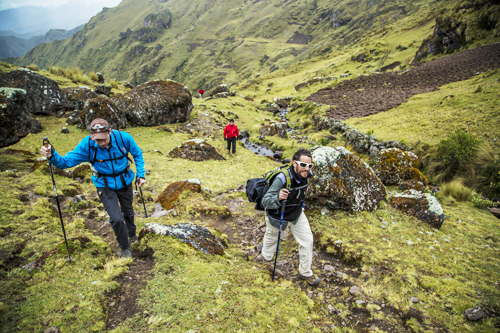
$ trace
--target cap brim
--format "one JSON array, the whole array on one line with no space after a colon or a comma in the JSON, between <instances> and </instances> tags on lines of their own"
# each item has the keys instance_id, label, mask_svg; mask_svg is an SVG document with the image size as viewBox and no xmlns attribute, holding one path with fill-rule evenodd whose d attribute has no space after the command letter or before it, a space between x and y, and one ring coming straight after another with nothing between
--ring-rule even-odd
<instances>
[{"instance_id":1,"label":"cap brim","mask_svg":"<svg viewBox=\"0 0 500 333\"><path fill-rule=\"evenodd\" d=\"M108 132L99 132L95 133L92 133L91 136L91 140L97 140L95 139L103 140L107 138L108 134Z\"/></svg>"}]
</instances>

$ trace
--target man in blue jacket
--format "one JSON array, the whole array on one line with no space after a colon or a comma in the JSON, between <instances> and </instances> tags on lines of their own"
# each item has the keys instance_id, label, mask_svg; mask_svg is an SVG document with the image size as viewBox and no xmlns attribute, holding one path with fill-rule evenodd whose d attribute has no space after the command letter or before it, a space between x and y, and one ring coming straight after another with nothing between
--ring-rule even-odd
<instances>
[{"instance_id":1,"label":"man in blue jacket","mask_svg":"<svg viewBox=\"0 0 500 333\"><path fill-rule=\"evenodd\" d=\"M93 174L92 179L99 197L110 218L110 222L121 250L121 257L131 258L130 245L137 241L136 228L134 221L134 212L132 204L133 198L133 190L132 185L135 174L130 168L130 160L128 153L133 156L136 166L137 174L136 183L140 187L146 182L144 175L144 161L142 152L130 134L115 130L111 130L107 121L100 118L95 118L90 125L90 135L84 138L75 148L64 156L59 155L51 146L41 148L41 154L50 159L53 165L60 169L71 168L83 162L91 162Z\"/></svg>"}]
</instances>

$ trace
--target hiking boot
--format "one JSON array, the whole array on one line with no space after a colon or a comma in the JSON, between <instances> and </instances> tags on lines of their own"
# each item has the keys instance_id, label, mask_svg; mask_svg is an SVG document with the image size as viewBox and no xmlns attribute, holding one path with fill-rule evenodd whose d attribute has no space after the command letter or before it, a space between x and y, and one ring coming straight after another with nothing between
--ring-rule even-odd
<instances>
[{"instance_id":1,"label":"hiking boot","mask_svg":"<svg viewBox=\"0 0 500 333\"><path fill-rule=\"evenodd\" d=\"M130 248L126 249L122 249L121 252L121 257L124 258L132 258L132 254Z\"/></svg>"},{"instance_id":2,"label":"hiking boot","mask_svg":"<svg viewBox=\"0 0 500 333\"><path fill-rule=\"evenodd\" d=\"M234 158L235 154L235 153L233 153L232 155Z\"/></svg>"},{"instance_id":3,"label":"hiking boot","mask_svg":"<svg viewBox=\"0 0 500 333\"><path fill-rule=\"evenodd\" d=\"M130 237L129 238L130 245L131 245L136 242L138 241L138 237L135 235Z\"/></svg>"},{"instance_id":4,"label":"hiking boot","mask_svg":"<svg viewBox=\"0 0 500 333\"><path fill-rule=\"evenodd\" d=\"M320 284L321 280L322 279L317 278L313 275L309 277L305 277L299 274L299 278L307 281L308 284L312 286L318 286Z\"/></svg>"},{"instance_id":5,"label":"hiking boot","mask_svg":"<svg viewBox=\"0 0 500 333\"><path fill-rule=\"evenodd\" d=\"M228 153L229 155L230 153L230 149L227 149Z\"/></svg>"}]
</instances>

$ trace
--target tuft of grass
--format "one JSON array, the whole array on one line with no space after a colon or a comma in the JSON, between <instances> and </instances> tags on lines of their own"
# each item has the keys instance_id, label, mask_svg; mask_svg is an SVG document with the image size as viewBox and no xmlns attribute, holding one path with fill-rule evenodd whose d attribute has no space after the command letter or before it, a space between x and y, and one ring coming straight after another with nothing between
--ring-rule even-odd
<instances>
[{"instance_id":1,"label":"tuft of grass","mask_svg":"<svg viewBox=\"0 0 500 333\"><path fill-rule=\"evenodd\" d=\"M463 185L464 179L455 179L441 186L442 190L441 191L444 196L450 196L459 201L471 201L472 196L474 192L474 190Z\"/></svg>"},{"instance_id":2,"label":"tuft of grass","mask_svg":"<svg viewBox=\"0 0 500 333\"><path fill-rule=\"evenodd\" d=\"M37 65L33 63L29 65L28 64L27 68L34 71L39 71L39 69L38 65Z\"/></svg>"},{"instance_id":3,"label":"tuft of grass","mask_svg":"<svg viewBox=\"0 0 500 333\"><path fill-rule=\"evenodd\" d=\"M91 80L96 82L98 81L98 77L96 73L94 72L90 72L89 71L88 76Z\"/></svg>"},{"instance_id":4,"label":"tuft of grass","mask_svg":"<svg viewBox=\"0 0 500 333\"><path fill-rule=\"evenodd\" d=\"M113 88L117 89L118 87L118 83L115 79L111 79L109 82L110 86Z\"/></svg>"},{"instance_id":5,"label":"tuft of grass","mask_svg":"<svg viewBox=\"0 0 500 333\"><path fill-rule=\"evenodd\" d=\"M58 74L58 68L53 66L52 66L50 67L49 68L49 73L56 75Z\"/></svg>"}]
</instances>

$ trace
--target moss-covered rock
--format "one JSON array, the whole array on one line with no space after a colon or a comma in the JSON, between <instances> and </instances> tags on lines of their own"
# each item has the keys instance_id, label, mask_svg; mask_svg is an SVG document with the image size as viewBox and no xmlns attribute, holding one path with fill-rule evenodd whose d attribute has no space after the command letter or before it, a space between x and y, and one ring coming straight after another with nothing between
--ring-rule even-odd
<instances>
[{"instance_id":1,"label":"moss-covered rock","mask_svg":"<svg viewBox=\"0 0 500 333\"><path fill-rule=\"evenodd\" d=\"M186 159L194 161L219 160L225 160L225 158L218 153L215 148L203 140L201 139L193 139L187 141L180 146L170 151L169 156L173 157Z\"/></svg>"},{"instance_id":2,"label":"moss-covered rock","mask_svg":"<svg viewBox=\"0 0 500 333\"><path fill-rule=\"evenodd\" d=\"M441 206L435 197L427 193L420 193L414 190L409 190L402 193L394 195L391 199L391 204L396 208L427 223L438 230L442 225L445 219L445 216Z\"/></svg>"},{"instance_id":3,"label":"moss-covered rock","mask_svg":"<svg viewBox=\"0 0 500 333\"><path fill-rule=\"evenodd\" d=\"M25 137L30 133L38 133L41 129L41 125L39 121L33 118L29 112L29 110L26 91L22 89L8 88L0 88L0 107L1 111L0 116L0 147L8 146L18 142L21 138Z\"/></svg>"},{"instance_id":4,"label":"moss-covered rock","mask_svg":"<svg viewBox=\"0 0 500 333\"><path fill-rule=\"evenodd\" d=\"M86 100L97 98L98 96L93 90L85 86L79 86L77 87L71 87L63 88L62 90L64 94L65 98L65 110L83 110Z\"/></svg>"},{"instance_id":5,"label":"moss-covered rock","mask_svg":"<svg viewBox=\"0 0 500 333\"><path fill-rule=\"evenodd\" d=\"M306 198L308 200L316 200L332 209L339 209L351 211L371 211L378 208L381 201L385 200L386 192L382 183L377 177L372 169L363 161L343 147L321 147L312 151L312 159L315 164L313 170L314 176L312 177Z\"/></svg>"},{"instance_id":6,"label":"moss-covered rock","mask_svg":"<svg viewBox=\"0 0 500 333\"><path fill-rule=\"evenodd\" d=\"M409 190L411 189L420 192L424 192L425 188L425 185L421 182L417 180L414 179L404 180L403 182L398 188L403 191Z\"/></svg>"},{"instance_id":7,"label":"moss-covered rock","mask_svg":"<svg viewBox=\"0 0 500 333\"><path fill-rule=\"evenodd\" d=\"M287 123L285 122L281 122L277 123L273 121L272 120L269 124L260 128L259 133L264 136L272 136L277 135L277 136L282 138L286 138L287 134L286 131L287 127Z\"/></svg>"},{"instance_id":8,"label":"moss-covered rock","mask_svg":"<svg viewBox=\"0 0 500 333\"><path fill-rule=\"evenodd\" d=\"M174 81L168 80L153 80L138 86L120 97L118 104L119 108L125 111L127 119L134 125L143 126L156 126L168 123L186 122L189 117L193 107L192 102L192 97L190 91L183 85Z\"/></svg>"},{"instance_id":9,"label":"moss-covered rock","mask_svg":"<svg viewBox=\"0 0 500 333\"><path fill-rule=\"evenodd\" d=\"M225 84L221 84L209 93L209 96L213 96L218 94L221 93L228 93L230 92L229 87Z\"/></svg>"},{"instance_id":10,"label":"moss-covered rock","mask_svg":"<svg viewBox=\"0 0 500 333\"><path fill-rule=\"evenodd\" d=\"M22 89L26 91L26 102L27 108L32 114L54 115L64 109L64 94L56 82L29 69L21 68L9 72L1 76L0 77L0 87L9 87Z\"/></svg>"},{"instance_id":11,"label":"moss-covered rock","mask_svg":"<svg viewBox=\"0 0 500 333\"><path fill-rule=\"evenodd\" d=\"M196 193L201 192L201 185L199 180L195 179L191 179L189 180L185 180L173 183L168 186L157 198L156 202L160 203L165 210L169 210L173 208L174 204L185 191L190 191Z\"/></svg>"},{"instance_id":12,"label":"moss-covered rock","mask_svg":"<svg viewBox=\"0 0 500 333\"><path fill-rule=\"evenodd\" d=\"M420 182L425 186L427 186L428 182L424 175L417 168L419 163L418 158L414 153L401 150L397 148L389 148L381 151L378 155L376 165L374 168L375 173L380 179L384 185L399 185L405 180L414 179Z\"/></svg>"},{"instance_id":13,"label":"moss-covered rock","mask_svg":"<svg viewBox=\"0 0 500 333\"><path fill-rule=\"evenodd\" d=\"M84 105L82 112L80 114L80 122L79 127L84 128L89 128L92 121L97 118L101 118L106 119L111 128L116 129L122 129L128 126L127 120L125 114L113 101L106 97L101 95L93 99L87 100Z\"/></svg>"}]
</instances>

